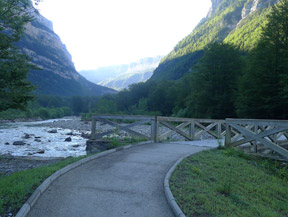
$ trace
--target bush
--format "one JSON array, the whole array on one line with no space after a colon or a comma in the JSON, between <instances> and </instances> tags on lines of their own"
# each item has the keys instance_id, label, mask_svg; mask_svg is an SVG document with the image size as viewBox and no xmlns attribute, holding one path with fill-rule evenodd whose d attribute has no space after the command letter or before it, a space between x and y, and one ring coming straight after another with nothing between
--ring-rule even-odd
<instances>
[{"instance_id":1,"label":"bush","mask_svg":"<svg viewBox=\"0 0 288 217\"><path fill-rule=\"evenodd\" d=\"M50 114L48 109L41 107L38 111L38 116L43 119L49 119L50 118Z\"/></svg>"}]
</instances>

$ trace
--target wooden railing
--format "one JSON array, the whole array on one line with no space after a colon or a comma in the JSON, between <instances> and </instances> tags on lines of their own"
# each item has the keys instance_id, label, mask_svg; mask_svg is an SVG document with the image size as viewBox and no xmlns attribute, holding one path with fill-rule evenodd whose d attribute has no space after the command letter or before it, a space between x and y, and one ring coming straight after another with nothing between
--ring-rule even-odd
<instances>
[{"instance_id":1,"label":"wooden railing","mask_svg":"<svg viewBox=\"0 0 288 217\"><path fill-rule=\"evenodd\" d=\"M91 139L93 140L103 138L101 137L111 134L116 132L114 131L124 131L135 136L143 138L157 142L167 139L172 133L176 133L183 137L187 140L196 140L200 138L205 133L209 135L214 138L223 138L225 135L225 120L214 120L182 118L167 117L157 116L139 116L117 115L94 115L92 118L92 122ZM105 132L97 133L96 124L97 120L98 121L109 125L115 128ZM142 133L132 129L131 128L144 124L150 126L150 135L145 135ZM129 124L118 123L122 121L129 122Z\"/></svg>"},{"instance_id":2,"label":"wooden railing","mask_svg":"<svg viewBox=\"0 0 288 217\"><path fill-rule=\"evenodd\" d=\"M236 119L226 119L226 129L225 146L238 147L246 148L246 152L247 151L261 155L271 157L277 156L277 158L284 158L288 159L288 121L270 120L258 120Z\"/></svg>"},{"instance_id":3,"label":"wooden railing","mask_svg":"<svg viewBox=\"0 0 288 217\"><path fill-rule=\"evenodd\" d=\"M157 116L156 119L158 136L156 137L157 141L160 141L165 139L171 135L171 133L175 132L185 138L186 140L191 141L201 139L199 138L205 134L217 139L224 138L225 134L225 121L223 120L201 119L179 118L171 117L167 117ZM159 128L161 125L169 129L165 132L161 134L158 133L160 132Z\"/></svg>"},{"instance_id":4,"label":"wooden railing","mask_svg":"<svg viewBox=\"0 0 288 217\"><path fill-rule=\"evenodd\" d=\"M128 133L138 137L144 138L150 140L154 140L154 127L155 117L153 116L139 116L117 115L94 115L92 118L92 126L90 139L94 140L102 138L104 136L115 133L117 131L125 131ZM150 136L144 135L144 134L131 129L131 128L139 125L143 125L144 124L150 124L151 126L151 134ZM96 129L96 125L97 121L110 125L111 126L115 128L102 133L97 133ZM117 123L122 121L128 121L133 123L131 123L122 125L119 123ZM118 121L118 122L114 122L116 121L114 120Z\"/></svg>"},{"instance_id":5,"label":"wooden railing","mask_svg":"<svg viewBox=\"0 0 288 217\"><path fill-rule=\"evenodd\" d=\"M275 154L284 159L288 159L288 121L270 120L257 120L235 119L218 120L182 118L157 116L139 116L117 115L94 115L92 118L91 140L101 139L104 136L117 132L124 131L137 137L139 137L156 142L162 141L167 139L174 133L178 134L186 140L191 141L200 139L203 135L218 139L225 137L225 146L232 147L239 147L246 151L266 156L274 156ZM97 132L96 125L97 121L111 126L112 128L105 132ZM132 129L140 125L145 125L149 133L143 133L134 129Z\"/></svg>"}]
</instances>

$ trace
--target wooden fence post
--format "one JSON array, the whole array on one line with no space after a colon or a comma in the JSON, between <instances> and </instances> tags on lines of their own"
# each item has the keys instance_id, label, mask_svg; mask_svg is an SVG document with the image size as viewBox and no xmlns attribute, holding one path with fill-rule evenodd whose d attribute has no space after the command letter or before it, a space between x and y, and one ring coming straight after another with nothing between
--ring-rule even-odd
<instances>
[{"instance_id":1,"label":"wooden fence post","mask_svg":"<svg viewBox=\"0 0 288 217\"><path fill-rule=\"evenodd\" d=\"M95 140L96 138L96 119L94 118L92 118L92 125L90 138L91 140Z\"/></svg>"},{"instance_id":2,"label":"wooden fence post","mask_svg":"<svg viewBox=\"0 0 288 217\"><path fill-rule=\"evenodd\" d=\"M155 141L155 121L153 118L151 121L151 141Z\"/></svg>"},{"instance_id":3,"label":"wooden fence post","mask_svg":"<svg viewBox=\"0 0 288 217\"><path fill-rule=\"evenodd\" d=\"M192 141L195 140L195 122L196 121L192 120L189 126L189 135Z\"/></svg>"},{"instance_id":4,"label":"wooden fence post","mask_svg":"<svg viewBox=\"0 0 288 217\"><path fill-rule=\"evenodd\" d=\"M217 124L217 136L218 138L216 139L221 139L221 128L222 126L220 122Z\"/></svg>"},{"instance_id":5,"label":"wooden fence post","mask_svg":"<svg viewBox=\"0 0 288 217\"><path fill-rule=\"evenodd\" d=\"M226 122L226 126L225 125L226 129L225 141L225 145L226 147L230 146L231 142L231 127L227 122L228 121L224 121Z\"/></svg>"},{"instance_id":6,"label":"wooden fence post","mask_svg":"<svg viewBox=\"0 0 288 217\"><path fill-rule=\"evenodd\" d=\"M252 148L254 153L257 153L258 152L257 147L257 140L254 140L252 143L253 147ZM254 129L255 134L259 133L258 132L258 126L259 125L255 124Z\"/></svg>"},{"instance_id":7,"label":"wooden fence post","mask_svg":"<svg viewBox=\"0 0 288 217\"><path fill-rule=\"evenodd\" d=\"M154 121L151 122L154 124L152 124L153 140L155 143L159 142L159 122L157 117L156 115Z\"/></svg>"}]
</instances>

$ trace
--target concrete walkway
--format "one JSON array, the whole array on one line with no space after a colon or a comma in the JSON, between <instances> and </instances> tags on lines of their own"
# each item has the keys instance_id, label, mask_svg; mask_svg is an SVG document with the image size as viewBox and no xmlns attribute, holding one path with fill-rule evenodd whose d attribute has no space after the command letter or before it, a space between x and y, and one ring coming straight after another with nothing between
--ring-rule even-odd
<instances>
[{"instance_id":1,"label":"concrete walkway","mask_svg":"<svg viewBox=\"0 0 288 217\"><path fill-rule=\"evenodd\" d=\"M110 154L101 158L96 159L90 162L68 172L55 181L38 200L28 215L30 217L125 217L172 217L174 215L167 202L164 193L163 181L166 174L172 165L181 157L206 149L208 147L194 146L189 143L180 144L176 143L157 143L138 146L128 149Z\"/></svg>"}]
</instances>

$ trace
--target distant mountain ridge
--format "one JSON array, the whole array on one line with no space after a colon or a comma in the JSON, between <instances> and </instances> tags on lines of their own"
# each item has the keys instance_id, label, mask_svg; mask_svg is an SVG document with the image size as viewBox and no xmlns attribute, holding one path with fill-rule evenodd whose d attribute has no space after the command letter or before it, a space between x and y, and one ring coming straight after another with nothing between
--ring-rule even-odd
<instances>
[{"instance_id":1,"label":"distant mountain ridge","mask_svg":"<svg viewBox=\"0 0 288 217\"><path fill-rule=\"evenodd\" d=\"M115 93L114 90L94 84L88 81L76 71L72 58L65 45L61 41L60 37L53 31L53 23L41 15L34 14L35 19L26 26L25 35L16 45L32 58L32 62L38 66L41 70L33 70L29 73L28 78L37 88L36 93L41 94L67 96L71 96L75 95L84 96L99 96L108 93Z\"/></svg>"},{"instance_id":2,"label":"distant mountain ridge","mask_svg":"<svg viewBox=\"0 0 288 217\"><path fill-rule=\"evenodd\" d=\"M78 72L92 82L117 90L121 90L128 87L130 85L135 83L144 82L148 80L152 76L153 72L157 67L163 56L153 57L143 58L135 62L129 64L125 64L112 66L101 67L95 70L85 70Z\"/></svg>"},{"instance_id":3,"label":"distant mountain ridge","mask_svg":"<svg viewBox=\"0 0 288 217\"><path fill-rule=\"evenodd\" d=\"M150 80L160 80L165 79L172 80L176 80L180 78L185 74L193 71L193 67L203 55L203 49L210 43L214 41L223 41L234 45L239 48L244 52L253 49L260 38L261 26L266 20L266 15L269 13L270 7L280 0L211 0L212 6L208 13L190 34L180 41L178 43L172 51L161 60L161 62L154 72Z\"/></svg>"}]
</instances>

